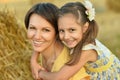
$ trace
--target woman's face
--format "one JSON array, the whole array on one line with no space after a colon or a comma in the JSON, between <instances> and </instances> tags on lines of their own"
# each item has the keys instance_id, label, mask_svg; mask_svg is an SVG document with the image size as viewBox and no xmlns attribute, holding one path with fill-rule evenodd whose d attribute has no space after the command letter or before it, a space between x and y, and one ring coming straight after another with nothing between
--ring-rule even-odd
<instances>
[{"instance_id":1,"label":"woman's face","mask_svg":"<svg viewBox=\"0 0 120 80\"><path fill-rule=\"evenodd\" d=\"M55 33L55 29L54 28L49 22L39 15L35 14L32 14L30 18L29 25L27 33L28 38L31 40L32 44L34 50L38 52L42 52L50 48L52 44L53 44L55 40L55 35L56 37Z\"/></svg>"},{"instance_id":2,"label":"woman's face","mask_svg":"<svg viewBox=\"0 0 120 80\"><path fill-rule=\"evenodd\" d=\"M84 30L83 29L80 25L81 24L78 24L76 19L75 16L74 16L71 14L66 14L64 15L58 19L58 23L59 35L61 40L66 46L70 48L74 48L81 40L82 39Z\"/></svg>"}]
</instances>

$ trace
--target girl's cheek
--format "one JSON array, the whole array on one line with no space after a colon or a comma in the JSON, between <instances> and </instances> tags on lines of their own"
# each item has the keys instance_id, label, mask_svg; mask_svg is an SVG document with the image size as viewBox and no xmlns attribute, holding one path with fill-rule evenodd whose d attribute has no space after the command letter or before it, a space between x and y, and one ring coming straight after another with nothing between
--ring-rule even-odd
<instances>
[{"instance_id":1,"label":"girl's cheek","mask_svg":"<svg viewBox=\"0 0 120 80\"><path fill-rule=\"evenodd\" d=\"M59 36L60 40L62 40L62 36L59 32Z\"/></svg>"}]
</instances>

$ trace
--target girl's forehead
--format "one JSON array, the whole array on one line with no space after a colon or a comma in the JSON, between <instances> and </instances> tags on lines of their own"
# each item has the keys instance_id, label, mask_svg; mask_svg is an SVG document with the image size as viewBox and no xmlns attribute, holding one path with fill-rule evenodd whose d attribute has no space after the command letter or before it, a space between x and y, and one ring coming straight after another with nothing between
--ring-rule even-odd
<instances>
[{"instance_id":1,"label":"girl's forehead","mask_svg":"<svg viewBox=\"0 0 120 80\"><path fill-rule=\"evenodd\" d=\"M69 13L65 13L67 14L61 15L58 19L58 25L61 21L62 22L65 24L65 21L70 22L72 25L72 23L83 24L81 22L81 18L74 15L75 14Z\"/></svg>"},{"instance_id":2,"label":"girl's forehead","mask_svg":"<svg viewBox=\"0 0 120 80\"><path fill-rule=\"evenodd\" d=\"M75 15L71 13L66 13L62 15L58 18L67 17L71 17L75 18Z\"/></svg>"}]
</instances>

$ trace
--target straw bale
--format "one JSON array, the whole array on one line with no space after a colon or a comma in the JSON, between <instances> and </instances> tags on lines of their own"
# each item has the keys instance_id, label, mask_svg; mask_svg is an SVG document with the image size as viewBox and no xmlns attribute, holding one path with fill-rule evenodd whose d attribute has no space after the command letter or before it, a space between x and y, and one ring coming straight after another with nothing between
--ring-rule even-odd
<instances>
[{"instance_id":1,"label":"straw bale","mask_svg":"<svg viewBox=\"0 0 120 80\"><path fill-rule=\"evenodd\" d=\"M33 80L32 75L31 77L30 65L29 63L31 54L32 52L32 48L29 42L29 41L26 36L26 30L24 26L19 24L18 23L15 15L14 12L8 11L10 10L6 10L4 11L0 11L0 80Z\"/></svg>"}]
</instances>

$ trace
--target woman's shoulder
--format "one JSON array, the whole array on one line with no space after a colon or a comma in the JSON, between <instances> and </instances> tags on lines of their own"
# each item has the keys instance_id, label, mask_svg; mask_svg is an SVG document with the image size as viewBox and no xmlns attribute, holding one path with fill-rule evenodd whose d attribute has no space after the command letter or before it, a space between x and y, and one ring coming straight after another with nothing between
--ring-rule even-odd
<instances>
[{"instance_id":1,"label":"woman's shoulder","mask_svg":"<svg viewBox=\"0 0 120 80\"><path fill-rule=\"evenodd\" d=\"M69 57L69 51L68 47L64 46L66 45L61 44L60 43L58 48L57 46L56 53L57 51L57 55L58 57L56 58L61 58L62 60L65 56L66 60L68 56L69 59L70 55Z\"/></svg>"},{"instance_id":2,"label":"woman's shoulder","mask_svg":"<svg viewBox=\"0 0 120 80\"><path fill-rule=\"evenodd\" d=\"M54 47L55 47L55 51L57 55L61 54L62 50L63 52L64 46L61 42L57 41Z\"/></svg>"}]
</instances>

